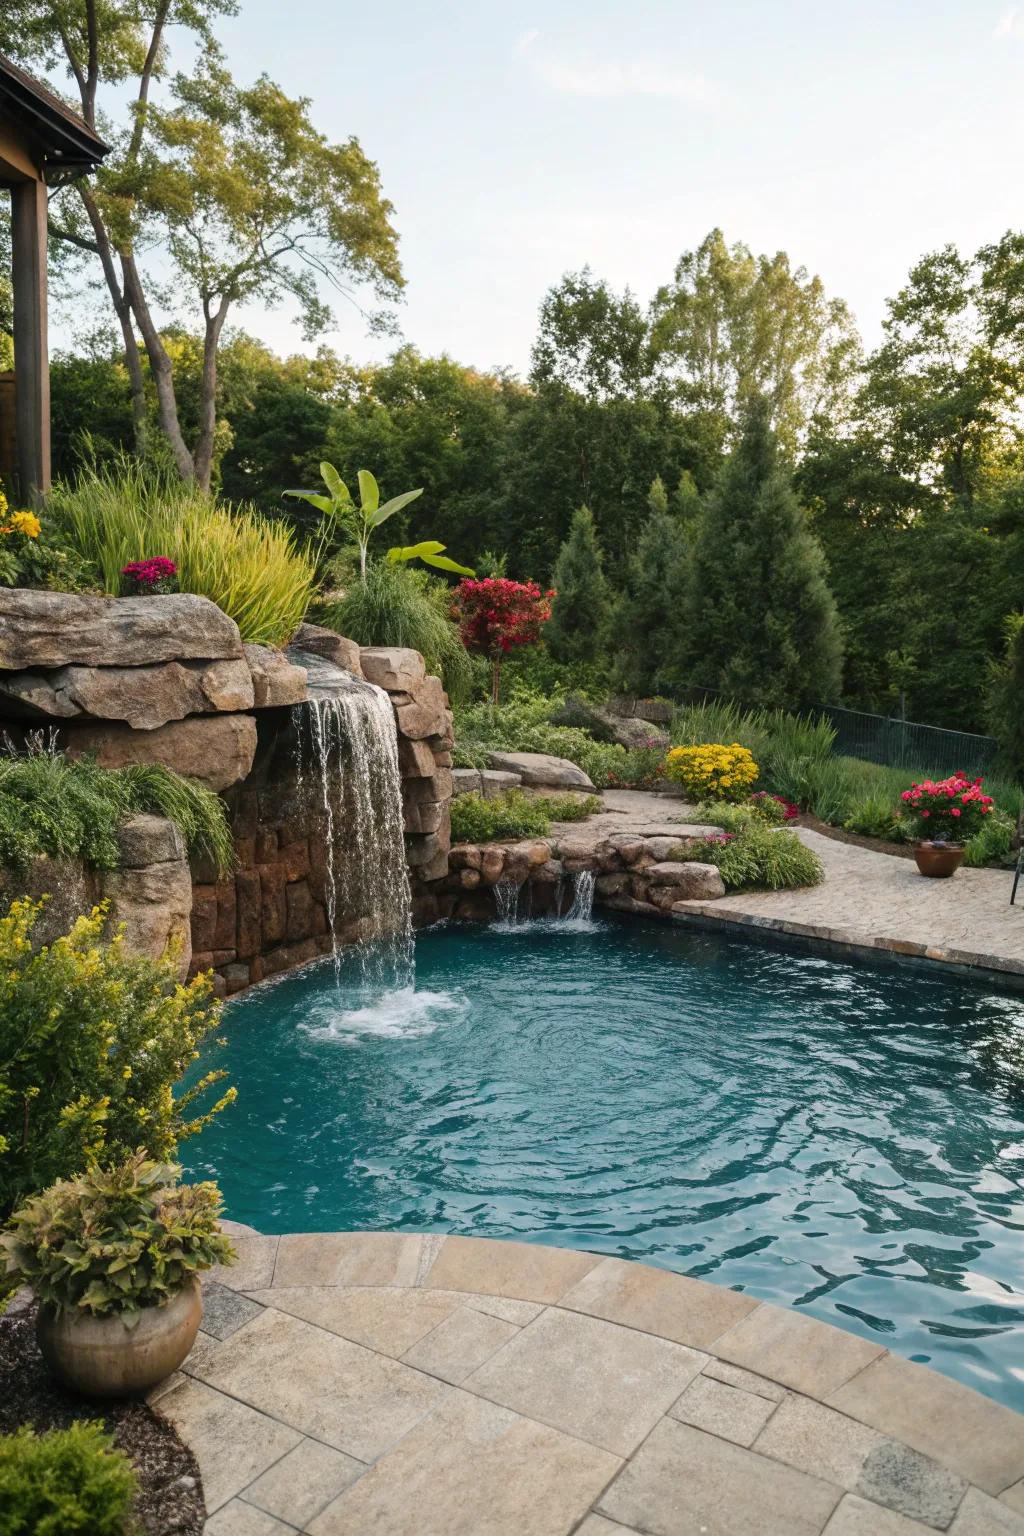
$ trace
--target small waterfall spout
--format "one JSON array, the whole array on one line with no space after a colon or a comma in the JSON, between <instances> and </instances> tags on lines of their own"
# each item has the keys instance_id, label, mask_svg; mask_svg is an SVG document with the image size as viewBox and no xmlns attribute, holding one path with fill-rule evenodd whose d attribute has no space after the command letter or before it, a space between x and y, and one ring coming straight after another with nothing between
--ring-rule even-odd
<instances>
[{"instance_id":1,"label":"small waterfall spout","mask_svg":"<svg viewBox=\"0 0 1024 1536\"><path fill-rule=\"evenodd\" d=\"M582 870L573 875L573 898L572 903L566 915L566 921L575 921L588 924L592 919L596 880L594 870Z\"/></svg>"},{"instance_id":2,"label":"small waterfall spout","mask_svg":"<svg viewBox=\"0 0 1024 1536\"><path fill-rule=\"evenodd\" d=\"M494 887L495 906L499 925L509 928L518 925L519 913L520 886L511 880L501 880Z\"/></svg>"},{"instance_id":3,"label":"small waterfall spout","mask_svg":"<svg viewBox=\"0 0 1024 1536\"><path fill-rule=\"evenodd\" d=\"M411 987L413 978L413 934L410 884L404 849L403 818L396 728L391 703L384 690L334 670L334 677L322 677L311 669L309 702L293 707L299 762L299 792L316 816L323 836L323 878L327 918L337 976L340 972L339 937L355 941L365 982L391 988Z\"/></svg>"}]
</instances>

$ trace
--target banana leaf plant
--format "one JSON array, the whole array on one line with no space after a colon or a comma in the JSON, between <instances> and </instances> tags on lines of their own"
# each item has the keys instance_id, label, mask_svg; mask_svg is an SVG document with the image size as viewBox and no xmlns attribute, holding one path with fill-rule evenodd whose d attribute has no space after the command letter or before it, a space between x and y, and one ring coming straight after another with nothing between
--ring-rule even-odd
<instances>
[{"instance_id":1,"label":"banana leaf plant","mask_svg":"<svg viewBox=\"0 0 1024 1536\"><path fill-rule=\"evenodd\" d=\"M320 471L328 494L298 490L287 490L284 495L304 500L322 514L317 542L324 548L338 529L346 531L354 538L359 550L360 578L365 585L369 544L374 531L389 518L407 506L422 494L422 488L403 493L381 504L379 487L373 474L364 469L358 470L359 503L357 504L335 467L327 462L321 462ZM437 540L426 540L413 545L391 547L385 556L390 563L404 563L418 558L431 567L470 577L475 573L444 555L446 546Z\"/></svg>"}]
</instances>

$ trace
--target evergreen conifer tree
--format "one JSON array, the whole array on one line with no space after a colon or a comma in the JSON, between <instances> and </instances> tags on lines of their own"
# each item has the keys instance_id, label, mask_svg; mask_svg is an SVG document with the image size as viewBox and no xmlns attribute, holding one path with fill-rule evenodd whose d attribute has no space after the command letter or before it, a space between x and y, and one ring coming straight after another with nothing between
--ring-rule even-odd
<instances>
[{"instance_id":1,"label":"evergreen conifer tree","mask_svg":"<svg viewBox=\"0 0 1024 1536\"><path fill-rule=\"evenodd\" d=\"M682 676L686 658L686 627L691 553L687 533L679 519L667 510L667 506L661 510L652 510L627 570L626 589L617 608L615 628L616 650L616 683L627 692L648 695Z\"/></svg>"},{"instance_id":2,"label":"evergreen conifer tree","mask_svg":"<svg viewBox=\"0 0 1024 1536\"><path fill-rule=\"evenodd\" d=\"M606 638L610 609L610 596L603 570L603 560L592 513L583 505L573 515L568 536L561 548L553 572L552 585L557 595L553 601L552 617L545 636L550 654L563 663L594 662L600 655Z\"/></svg>"},{"instance_id":3,"label":"evergreen conifer tree","mask_svg":"<svg viewBox=\"0 0 1024 1536\"><path fill-rule=\"evenodd\" d=\"M780 462L767 401L756 398L747 409L742 438L724 466L698 520L690 595L691 680L735 697L743 703L799 709L837 697L841 679L842 642L836 606L827 582L824 556L794 492L789 473Z\"/></svg>"},{"instance_id":4,"label":"evergreen conifer tree","mask_svg":"<svg viewBox=\"0 0 1024 1536\"><path fill-rule=\"evenodd\" d=\"M652 514L668 512L669 502L667 490L661 476L657 475L652 482L648 494L648 506Z\"/></svg>"}]
</instances>

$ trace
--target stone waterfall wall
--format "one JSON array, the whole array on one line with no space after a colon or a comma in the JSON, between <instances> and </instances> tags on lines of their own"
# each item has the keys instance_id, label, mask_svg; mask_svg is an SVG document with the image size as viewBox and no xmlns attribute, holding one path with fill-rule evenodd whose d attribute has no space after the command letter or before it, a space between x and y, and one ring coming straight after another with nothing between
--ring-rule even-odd
<instances>
[{"instance_id":1,"label":"stone waterfall wall","mask_svg":"<svg viewBox=\"0 0 1024 1536\"><path fill-rule=\"evenodd\" d=\"M306 670L279 651L242 644L236 625L208 600L189 595L118 599L8 589L0 591L0 728L19 744L42 726L69 755L92 754L105 766L160 761L222 793L229 807L239 866L229 879L218 881L212 869L193 866L191 883L175 830L157 818L142 818L125 837L123 868L100 879L90 871L41 860L30 874L0 873L0 889L16 894L59 887L62 899L54 904L54 924L108 895L137 946L157 953L164 938L177 934L192 972L211 967L220 992L231 992L329 951L324 826L297 783L301 772L291 707L308 699ZM446 874L450 838L452 718L440 682L427 674L419 653L405 650L364 649L330 631L304 625L294 639L297 652L312 652L388 691L398 727L406 844L417 920L431 920L434 900L422 890ZM342 944L360 938L359 924L340 922L337 935Z\"/></svg>"}]
</instances>

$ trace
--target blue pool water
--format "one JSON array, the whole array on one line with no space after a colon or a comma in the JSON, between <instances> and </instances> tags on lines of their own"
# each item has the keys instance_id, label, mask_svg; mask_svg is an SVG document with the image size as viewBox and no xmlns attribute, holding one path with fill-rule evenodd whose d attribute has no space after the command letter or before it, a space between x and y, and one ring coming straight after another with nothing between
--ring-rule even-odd
<instances>
[{"instance_id":1,"label":"blue pool water","mask_svg":"<svg viewBox=\"0 0 1024 1536\"><path fill-rule=\"evenodd\" d=\"M646 923L613 922L434 929L418 939L416 991L378 999L363 993L354 959L347 959L339 995L329 963L253 991L227 1009L219 1058L239 1090L238 1102L184 1151L190 1174L220 1179L231 1216L269 1232L347 1228L425 1230L549 1242L647 1261L786 1304L854 1330L1024 1410L1024 999L918 972L869 968Z\"/></svg>"}]
</instances>

